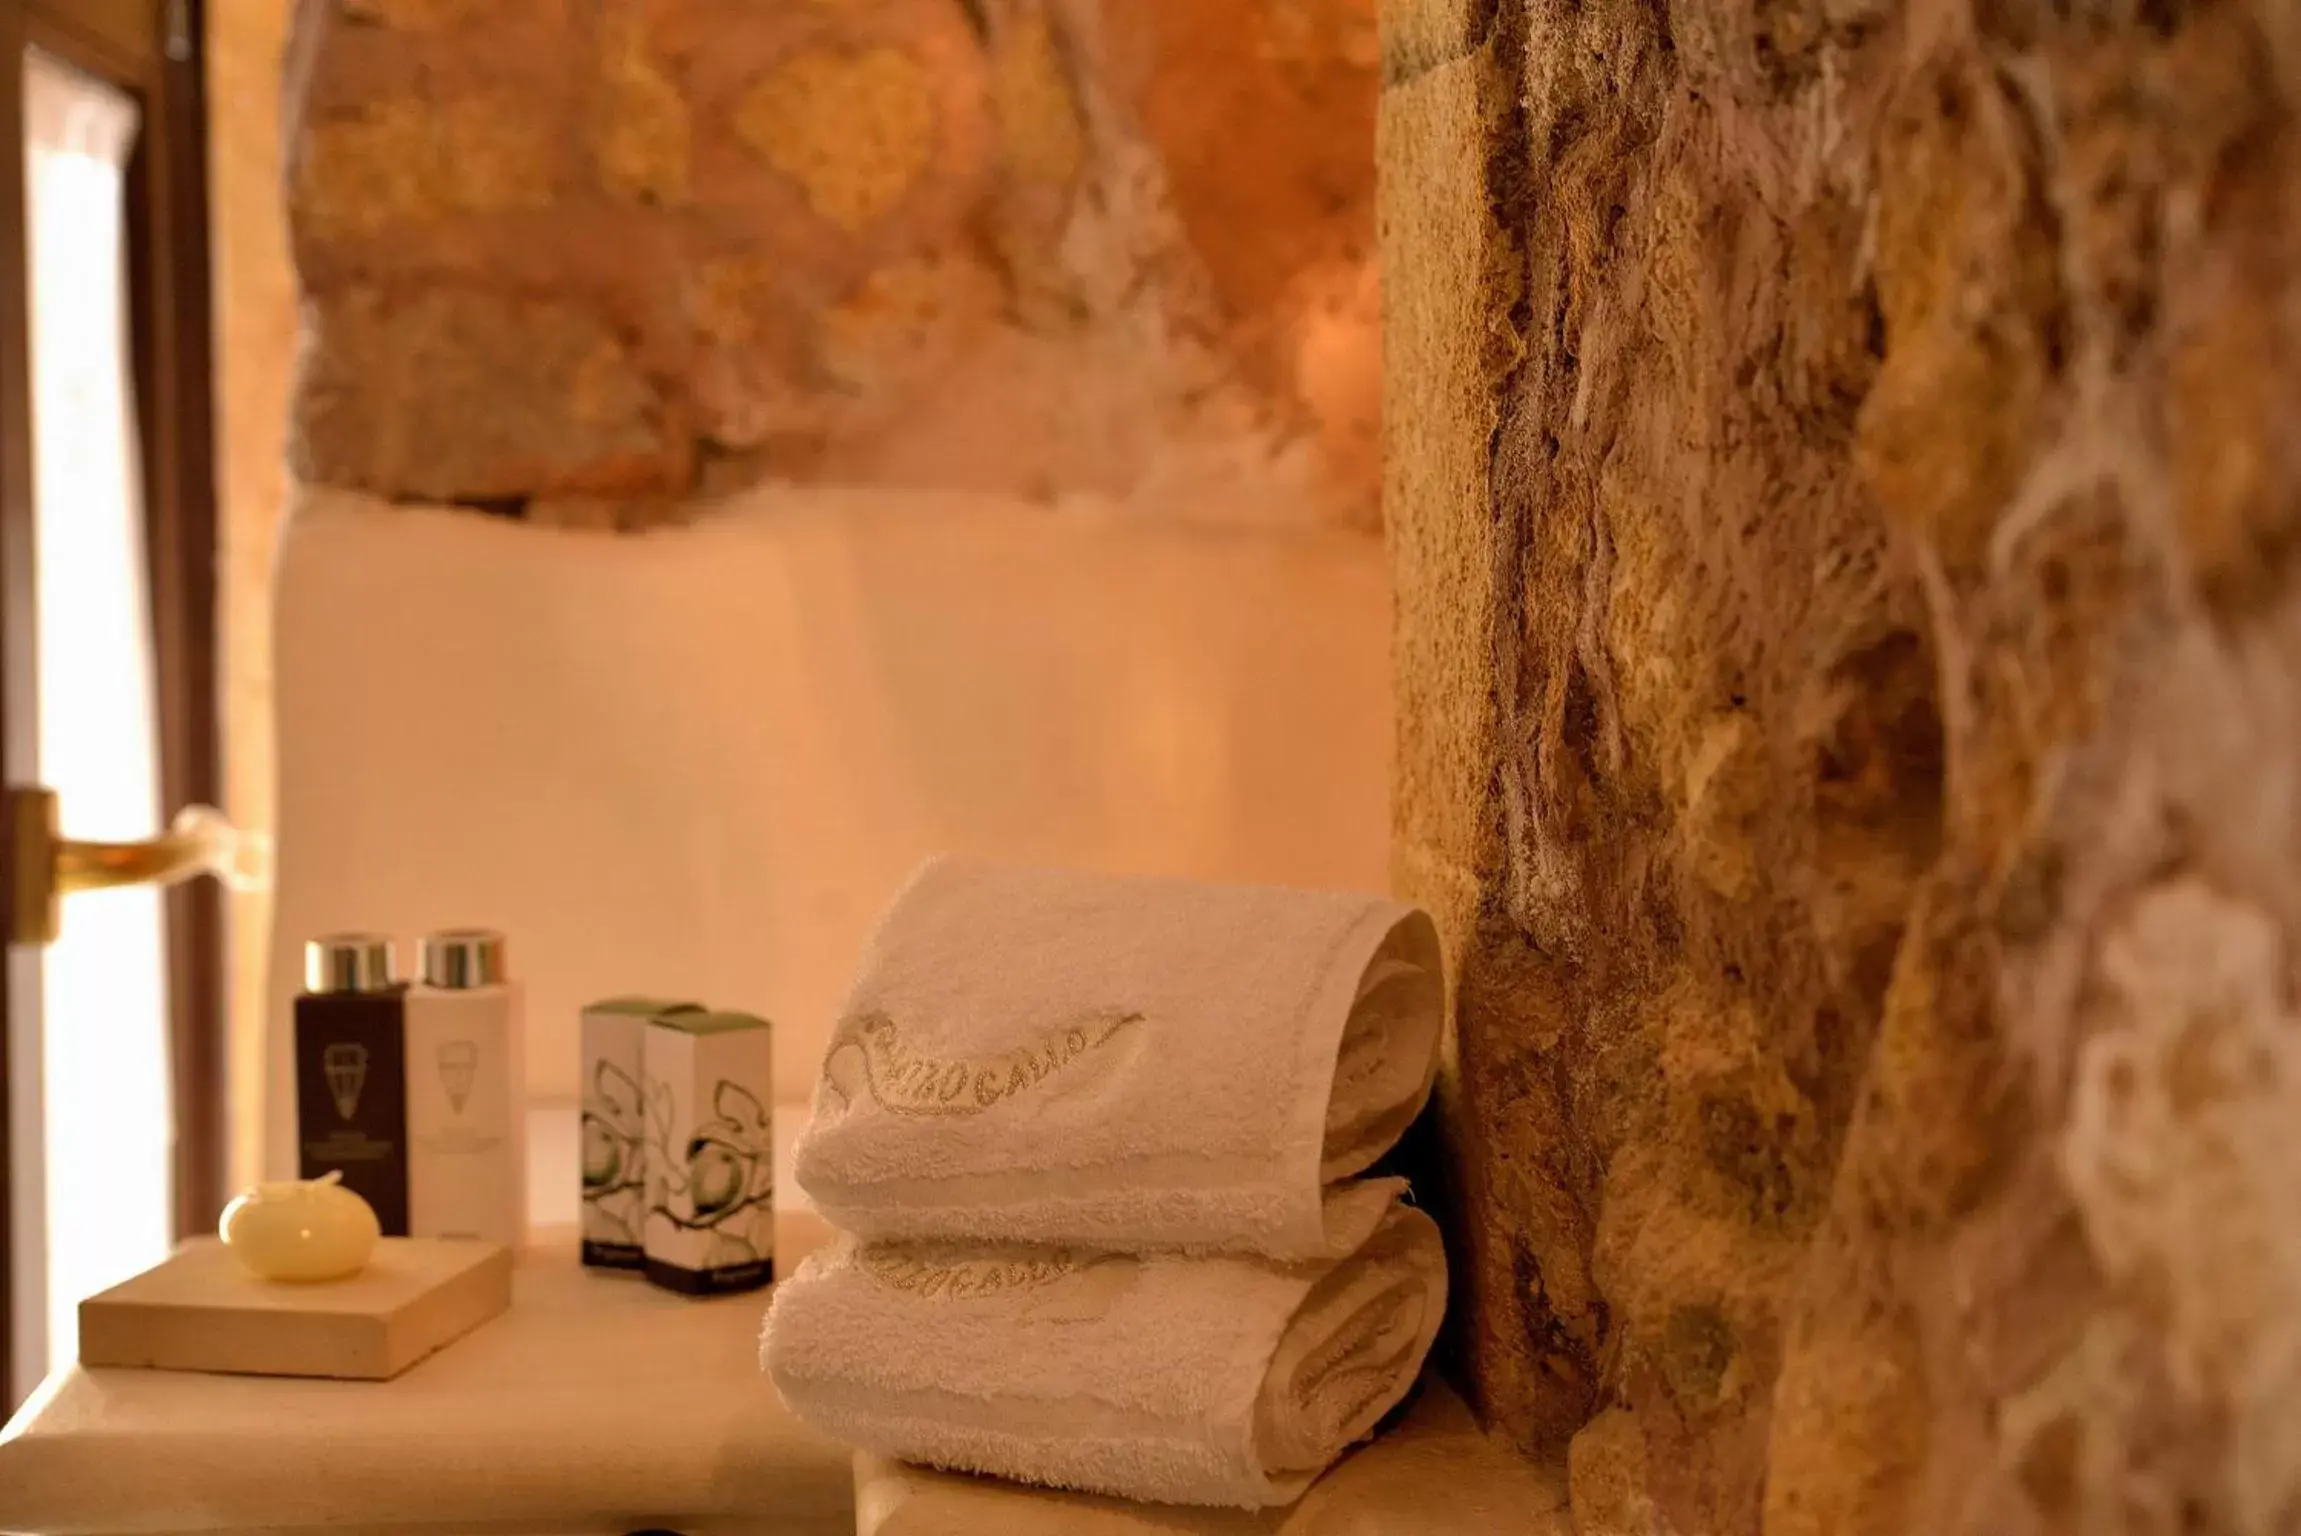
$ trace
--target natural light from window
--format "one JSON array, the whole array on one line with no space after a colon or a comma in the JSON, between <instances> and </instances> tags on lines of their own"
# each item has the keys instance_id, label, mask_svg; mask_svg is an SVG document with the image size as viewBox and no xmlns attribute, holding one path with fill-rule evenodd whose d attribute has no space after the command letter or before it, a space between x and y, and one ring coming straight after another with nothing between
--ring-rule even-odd
<instances>
[{"instance_id":1,"label":"natural light from window","mask_svg":"<svg viewBox=\"0 0 2301 1536\"><path fill-rule=\"evenodd\" d=\"M38 748L42 781L59 793L66 835L100 839L148 838L160 822L152 653L127 331L123 180L136 129L135 103L108 86L37 53L25 61L26 177L29 214L39 670ZM61 940L44 953L41 1072L44 1157L46 1361L31 1366L67 1364L77 1353L76 1303L160 1260L170 1248L170 1110L161 900L150 888L74 895L66 910Z\"/></svg>"}]
</instances>

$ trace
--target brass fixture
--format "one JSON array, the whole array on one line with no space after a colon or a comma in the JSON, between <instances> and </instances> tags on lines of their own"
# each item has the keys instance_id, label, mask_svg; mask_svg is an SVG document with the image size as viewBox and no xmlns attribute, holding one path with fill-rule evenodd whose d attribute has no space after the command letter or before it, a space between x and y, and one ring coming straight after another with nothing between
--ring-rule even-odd
<instances>
[{"instance_id":1,"label":"brass fixture","mask_svg":"<svg viewBox=\"0 0 2301 1536\"><path fill-rule=\"evenodd\" d=\"M239 889L262 881L267 875L264 840L237 830L221 812L210 806L190 806L178 814L167 831L149 840L121 843L75 841L61 835L59 801L54 791L36 787L4 791L11 905L10 942L46 946L60 933L62 898L71 893L133 885L172 885L207 873Z\"/></svg>"}]
</instances>

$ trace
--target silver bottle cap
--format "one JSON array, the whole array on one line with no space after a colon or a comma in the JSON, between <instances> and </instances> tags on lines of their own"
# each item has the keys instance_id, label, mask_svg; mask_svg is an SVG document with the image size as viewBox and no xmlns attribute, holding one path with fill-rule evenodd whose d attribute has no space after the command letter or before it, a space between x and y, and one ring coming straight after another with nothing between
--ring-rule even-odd
<instances>
[{"instance_id":1,"label":"silver bottle cap","mask_svg":"<svg viewBox=\"0 0 2301 1536\"><path fill-rule=\"evenodd\" d=\"M359 933L343 933L319 936L307 942L305 953L305 990L311 994L368 993L387 991L397 983L393 943L387 936Z\"/></svg>"},{"instance_id":2,"label":"silver bottle cap","mask_svg":"<svg viewBox=\"0 0 2301 1536\"><path fill-rule=\"evenodd\" d=\"M456 929L427 935L421 942L422 973L426 984L438 989L469 990L502 983L507 978L505 937L498 931L479 929Z\"/></svg>"}]
</instances>

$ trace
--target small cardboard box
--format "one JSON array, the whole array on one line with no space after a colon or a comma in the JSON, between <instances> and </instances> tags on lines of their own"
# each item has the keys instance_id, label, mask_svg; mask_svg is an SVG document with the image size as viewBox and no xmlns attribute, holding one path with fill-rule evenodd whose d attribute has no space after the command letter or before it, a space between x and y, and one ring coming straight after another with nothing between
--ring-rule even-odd
<instances>
[{"instance_id":1,"label":"small cardboard box","mask_svg":"<svg viewBox=\"0 0 2301 1536\"><path fill-rule=\"evenodd\" d=\"M645 1025L653 1017L702 1012L700 1004L642 997L618 997L591 1004L580 1014L581 1154L581 1261L586 1267L641 1270L644 1260L643 1232L646 1203L646 1122L642 1094Z\"/></svg>"},{"instance_id":2,"label":"small cardboard box","mask_svg":"<svg viewBox=\"0 0 2301 1536\"><path fill-rule=\"evenodd\" d=\"M385 1237L361 1272L340 1280L311 1283L269 1281L250 1274L222 1243L212 1238L193 1239L162 1264L79 1304L80 1361L86 1365L385 1381L505 1310L510 1302L512 1261L509 1248L489 1242Z\"/></svg>"},{"instance_id":3,"label":"small cardboard box","mask_svg":"<svg viewBox=\"0 0 2301 1536\"><path fill-rule=\"evenodd\" d=\"M773 1277L772 1025L755 1016L727 1011L655 1015L644 1024L643 1063L648 1135L643 1272L655 1284L687 1294L711 1294L764 1287Z\"/></svg>"}]
</instances>

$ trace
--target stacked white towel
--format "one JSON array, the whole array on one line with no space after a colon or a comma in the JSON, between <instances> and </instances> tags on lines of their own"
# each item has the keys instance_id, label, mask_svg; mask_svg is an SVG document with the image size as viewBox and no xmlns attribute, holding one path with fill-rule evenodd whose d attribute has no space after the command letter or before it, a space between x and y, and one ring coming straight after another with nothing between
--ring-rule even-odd
<instances>
[{"instance_id":1,"label":"stacked white towel","mask_svg":"<svg viewBox=\"0 0 2301 1536\"><path fill-rule=\"evenodd\" d=\"M915 875L874 936L827 1058L795 1172L824 1215L848 1235L777 1288L762 1359L794 1413L860 1446L905 1459L1139 1499L1255 1507L1288 1502L1406 1394L1445 1309L1445 1267L1437 1231L1393 1179L1356 1179L1397 1141L1427 1100L1438 1054L1442 999L1437 936L1426 915L1379 898L1100 876L941 858Z\"/></svg>"}]
</instances>

